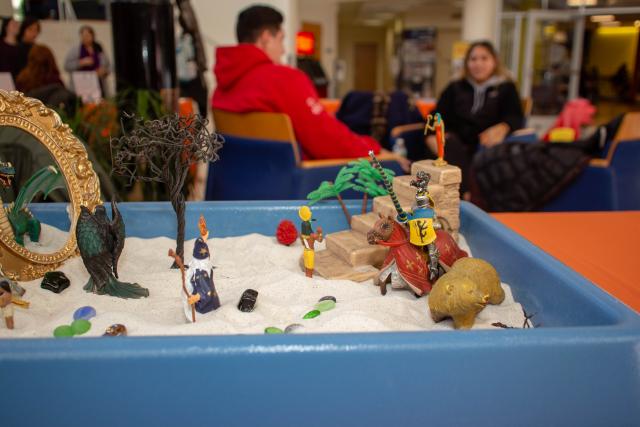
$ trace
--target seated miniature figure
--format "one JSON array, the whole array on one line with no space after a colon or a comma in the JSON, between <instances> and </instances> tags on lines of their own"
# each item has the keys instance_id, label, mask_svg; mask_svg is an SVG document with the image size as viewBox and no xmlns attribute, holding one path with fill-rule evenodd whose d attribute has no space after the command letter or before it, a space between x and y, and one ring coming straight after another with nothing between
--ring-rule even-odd
<instances>
[{"instance_id":1,"label":"seated miniature figure","mask_svg":"<svg viewBox=\"0 0 640 427\"><path fill-rule=\"evenodd\" d=\"M193 321L192 305L198 313L203 314L213 311L220 307L220 303L213 279L213 267L211 262L209 249L207 244L207 240L209 235L204 218L201 216L199 222L200 235L195 242L193 252L193 259L189 264L186 279L186 285L189 298L184 300L184 309L186 317L189 321Z\"/></svg>"}]
</instances>

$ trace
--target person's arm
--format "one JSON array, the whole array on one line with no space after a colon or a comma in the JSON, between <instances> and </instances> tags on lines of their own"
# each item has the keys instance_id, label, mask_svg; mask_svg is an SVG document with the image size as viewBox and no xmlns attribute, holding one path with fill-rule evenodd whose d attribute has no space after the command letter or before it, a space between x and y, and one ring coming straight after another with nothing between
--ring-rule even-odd
<instances>
[{"instance_id":1,"label":"person's arm","mask_svg":"<svg viewBox=\"0 0 640 427\"><path fill-rule=\"evenodd\" d=\"M65 58L64 68L66 72L71 72L75 71L80 67L79 60L79 50L77 47L69 50Z\"/></svg>"},{"instance_id":2,"label":"person's arm","mask_svg":"<svg viewBox=\"0 0 640 427\"><path fill-rule=\"evenodd\" d=\"M503 92L500 101L502 120L500 121L509 126L509 133L522 128L524 124L524 116L521 102L516 87L511 81L503 85Z\"/></svg>"},{"instance_id":3,"label":"person's arm","mask_svg":"<svg viewBox=\"0 0 640 427\"><path fill-rule=\"evenodd\" d=\"M101 69L102 67L104 76L108 75L111 71L111 64L108 55L103 51L99 54L100 60L100 67Z\"/></svg>"},{"instance_id":4,"label":"person's arm","mask_svg":"<svg viewBox=\"0 0 640 427\"><path fill-rule=\"evenodd\" d=\"M377 141L370 137L358 135L350 131L347 126L328 114L320 103L314 87L308 77L298 70L292 70L287 73L283 73L283 83L275 90L284 90L285 92L275 95L278 105L278 109L290 116L297 140L303 152L311 159L320 159L366 157L371 149L377 154L381 148Z\"/></svg>"},{"instance_id":5,"label":"person's arm","mask_svg":"<svg viewBox=\"0 0 640 427\"><path fill-rule=\"evenodd\" d=\"M486 147L490 147L500 143L505 139L507 135L516 130L522 128L524 121L524 116L522 110L521 102L515 86L511 81L504 84L501 88L499 104L500 106L501 121L485 130L479 134L479 142Z\"/></svg>"}]
</instances>

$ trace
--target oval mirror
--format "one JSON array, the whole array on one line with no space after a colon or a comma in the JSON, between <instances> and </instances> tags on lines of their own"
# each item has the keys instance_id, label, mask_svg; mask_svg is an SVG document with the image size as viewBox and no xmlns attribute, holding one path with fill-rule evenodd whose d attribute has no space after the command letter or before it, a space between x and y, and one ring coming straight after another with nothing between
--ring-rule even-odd
<instances>
[{"instance_id":1,"label":"oval mirror","mask_svg":"<svg viewBox=\"0 0 640 427\"><path fill-rule=\"evenodd\" d=\"M37 100L25 97L19 92L0 91L0 207L0 273L12 279L22 281L35 279L56 268L67 258L76 253L75 228L81 204L91 209L100 203L99 181L89 161L83 145L61 121L57 114ZM50 209L51 203L67 203L66 215L54 215Z\"/></svg>"}]
</instances>

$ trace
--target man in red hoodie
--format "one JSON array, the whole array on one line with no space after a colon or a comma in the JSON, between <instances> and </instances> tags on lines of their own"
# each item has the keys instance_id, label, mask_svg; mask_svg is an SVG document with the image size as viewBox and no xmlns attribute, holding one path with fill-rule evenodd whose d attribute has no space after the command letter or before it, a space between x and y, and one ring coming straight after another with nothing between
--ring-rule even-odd
<instances>
[{"instance_id":1,"label":"man in red hoodie","mask_svg":"<svg viewBox=\"0 0 640 427\"><path fill-rule=\"evenodd\" d=\"M237 113L254 112L273 112L286 113L290 118L304 159L315 159L367 157L369 149L379 154L381 146L372 138L355 134L344 125L325 111L309 78L300 70L280 64L284 51L284 34L282 28L283 16L276 10L267 6L252 6L239 13L236 29L239 45L217 48L214 73L218 83L212 98L212 107L220 110Z\"/></svg>"}]
</instances>

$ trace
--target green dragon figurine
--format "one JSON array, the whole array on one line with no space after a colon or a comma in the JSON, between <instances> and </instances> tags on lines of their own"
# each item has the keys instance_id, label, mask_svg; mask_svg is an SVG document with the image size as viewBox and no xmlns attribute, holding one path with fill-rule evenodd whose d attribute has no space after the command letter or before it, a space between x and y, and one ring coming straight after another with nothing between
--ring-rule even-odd
<instances>
[{"instance_id":1,"label":"green dragon figurine","mask_svg":"<svg viewBox=\"0 0 640 427\"><path fill-rule=\"evenodd\" d=\"M28 234L31 241L36 242L40 239L41 225L39 221L27 207L37 194L41 191L46 198L52 191L66 187L64 177L56 167L51 165L42 168L34 173L21 189L15 201L5 207L0 197L0 204L2 208L0 212L0 233L7 234L14 238L17 243L24 247L24 235ZM7 189L11 185L11 181L15 175L15 168L8 162L0 162L0 184Z\"/></svg>"}]
</instances>

